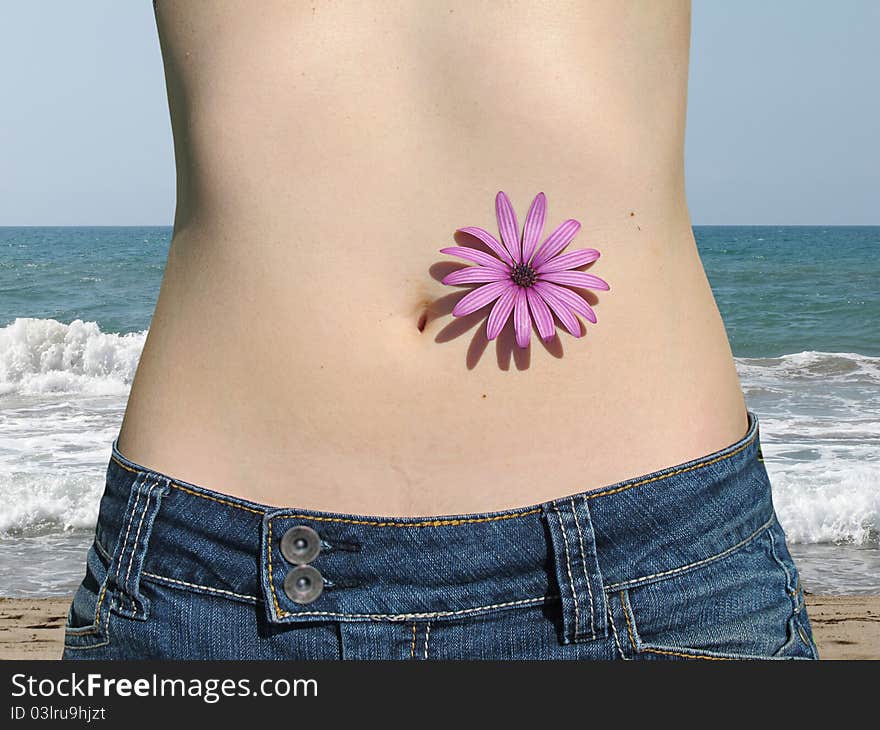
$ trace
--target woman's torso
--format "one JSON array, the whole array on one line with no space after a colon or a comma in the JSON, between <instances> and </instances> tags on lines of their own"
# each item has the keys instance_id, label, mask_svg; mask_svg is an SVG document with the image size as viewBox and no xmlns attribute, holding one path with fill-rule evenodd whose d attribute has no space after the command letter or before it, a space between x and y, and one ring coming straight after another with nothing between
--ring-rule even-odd
<instances>
[{"instance_id":1,"label":"woman's torso","mask_svg":"<svg viewBox=\"0 0 880 730\"><path fill-rule=\"evenodd\" d=\"M748 421L727 338L694 244L684 193L682 162L690 11L686 3L323 3L159 3L157 16L169 94L178 174L175 229L162 287L119 437L119 451L137 463L193 483L269 504L382 515L427 515L504 509L598 487L710 453L742 437ZM535 193L548 195L546 234L567 217L583 223L569 250L594 246L603 254L589 270L610 282L612 291L596 293L598 323L577 340L558 328L559 341L546 347L534 333L529 350L517 349L509 325L498 341L485 341L486 310L459 320L450 309L467 289L446 287L438 280L464 263L438 252L463 225L496 230L493 198L499 189L511 196L520 224Z\"/></svg>"}]
</instances>

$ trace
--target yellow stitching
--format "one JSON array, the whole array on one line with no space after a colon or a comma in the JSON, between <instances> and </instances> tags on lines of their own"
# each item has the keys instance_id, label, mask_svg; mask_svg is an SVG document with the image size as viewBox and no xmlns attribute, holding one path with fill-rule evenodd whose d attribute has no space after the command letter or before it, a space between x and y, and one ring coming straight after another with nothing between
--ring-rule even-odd
<instances>
[{"instance_id":1,"label":"yellow stitching","mask_svg":"<svg viewBox=\"0 0 880 730\"><path fill-rule=\"evenodd\" d=\"M200 493L182 486L174 482L171 482L171 486L182 491L193 495L199 497L237 508L246 511L256 514L265 514L265 510L259 510L243 506L236 503Z\"/></svg>"},{"instance_id":2,"label":"yellow stitching","mask_svg":"<svg viewBox=\"0 0 880 730\"><path fill-rule=\"evenodd\" d=\"M461 518L439 519L408 523L402 522L359 520L347 518L341 518L318 516L307 514L280 514L273 518L290 519L303 519L317 521L334 522L382 527L406 527L445 526L496 521L520 517L541 512L541 507L531 509L515 513L498 515L476 518Z\"/></svg>"},{"instance_id":3,"label":"yellow stitching","mask_svg":"<svg viewBox=\"0 0 880 730\"><path fill-rule=\"evenodd\" d=\"M584 498L591 499L598 497L610 495L630 489L634 487L671 477L686 472L691 471L697 468L710 465L727 459L737 454L752 444L758 433L756 428L754 435L747 442L736 449L728 453L714 459L697 463L668 473L649 478L609 490L601 491L594 493L587 493Z\"/></svg>"},{"instance_id":4,"label":"yellow stitching","mask_svg":"<svg viewBox=\"0 0 880 730\"><path fill-rule=\"evenodd\" d=\"M248 507L232 502L198 492L183 486L174 481L170 477L165 476L170 480L170 486L192 495L213 501L257 514L264 514L266 510L261 510ZM143 470L134 469L121 462L112 454L110 459L125 470L137 474L143 473Z\"/></svg>"},{"instance_id":5,"label":"yellow stitching","mask_svg":"<svg viewBox=\"0 0 880 730\"><path fill-rule=\"evenodd\" d=\"M579 610L577 594L574 587L573 578L569 558L568 541L558 508L554 501L553 508L561 529L563 537L563 543L566 561L566 567L574 603L574 616L575 620L574 635L579 635Z\"/></svg>"},{"instance_id":6,"label":"yellow stitching","mask_svg":"<svg viewBox=\"0 0 880 730\"><path fill-rule=\"evenodd\" d=\"M276 595L274 583L272 577L272 525L271 518L268 522L267 548L268 552L268 574L270 589L273 599L276 612L279 616L286 616L291 614L281 609Z\"/></svg>"},{"instance_id":7,"label":"yellow stitching","mask_svg":"<svg viewBox=\"0 0 880 730\"><path fill-rule=\"evenodd\" d=\"M589 577L587 573L586 558L583 543L583 537L576 510L573 496L570 501L575 522L578 531L580 551L582 560L582 564L585 580L587 585L590 602L590 622L592 635L595 636L594 609L594 605L593 594ZM585 500L585 506L587 505Z\"/></svg>"},{"instance_id":8,"label":"yellow stitching","mask_svg":"<svg viewBox=\"0 0 880 730\"><path fill-rule=\"evenodd\" d=\"M689 654L663 650L648 648L647 647L640 649L636 646L629 617L629 613L624 602L624 592L620 590L619 594L631 644L634 650L638 653L646 652L664 655L670 655L685 658L692 658L710 660L729 660L729 658L695 654Z\"/></svg>"},{"instance_id":9,"label":"yellow stitching","mask_svg":"<svg viewBox=\"0 0 880 730\"><path fill-rule=\"evenodd\" d=\"M83 629L88 628L88 630L79 631L78 628L66 628L65 632L76 632L70 634L77 636L89 635L98 633L99 627L100 608L103 601L106 590L107 581L109 576L106 576L102 585L102 589L95 607L95 615L92 627L82 627Z\"/></svg>"},{"instance_id":10,"label":"yellow stitching","mask_svg":"<svg viewBox=\"0 0 880 730\"><path fill-rule=\"evenodd\" d=\"M613 635L615 643L618 649L620 656L622 660L627 660L627 657L625 656L620 643L615 623L613 618L612 609L609 600L608 604L608 613L609 621L611 625Z\"/></svg>"},{"instance_id":11,"label":"yellow stitching","mask_svg":"<svg viewBox=\"0 0 880 730\"><path fill-rule=\"evenodd\" d=\"M648 648L644 648L642 651L659 654L676 656L691 659L716 660L732 660L730 657L720 657L705 655L681 653Z\"/></svg>"},{"instance_id":12,"label":"yellow stitching","mask_svg":"<svg viewBox=\"0 0 880 730\"><path fill-rule=\"evenodd\" d=\"M77 628L65 628L65 632L76 632L70 634L76 636L89 635L98 633L99 625L100 608L103 602L109 577L109 564L108 569L105 575L105 579L102 583L101 590L95 609L95 614L92 626L87 630L81 631ZM109 556L105 548L98 542L96 537L94 541L99 551L104 554L106 560ZM75 649L80 647L71 647ZM85 629L87 627L80 627Z\"/></svg>"},{"instance_id":13,"label":"yellow stitching","mask_svg":"<svg viewBox=\"0 0 880 730\"><path fill-rule=\"evenodd\" d=\"M412 624L412 632L411 651L410 658L414 660L414 654L416 638L416 624L414 621Z\"/></svg>"},{"instance_id":14,"label":"yellow stitching","mask_svg":"<svg viewBox=\"0 0 880 730\"><path fill-rule=\"evenodd\" d=\"M634 651L639 652L639 650L636 645L633 634L627 609L624 600L624 591L620 590L619 594L621 605L626 623L629 636L630 642Z\"/></svg>"},{"instance_id":15,"label":"yellow stitching","mask_svg":"<svg viewBox=\"0 0 880 730\"><path fill-rule=\"evenodd\" d=\"M424 654L424 659L428 659L429 634L430 628L430 621L426 623L425 643Z\"/></svg>"}]
</instances>

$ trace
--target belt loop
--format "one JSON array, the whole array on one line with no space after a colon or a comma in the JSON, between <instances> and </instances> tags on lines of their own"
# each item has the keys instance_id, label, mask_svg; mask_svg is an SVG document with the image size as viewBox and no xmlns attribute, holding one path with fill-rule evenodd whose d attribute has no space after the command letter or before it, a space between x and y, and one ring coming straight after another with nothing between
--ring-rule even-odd
<instances>
[{"instance_id":1,"label":"belt loop","mask_svg":"<svg viewBox=\"0 0 880 730\"><path fill-rule=\"evenodd\" d=\"M115 596L114 611L121 615L143 620L149 616L149 602L140 592L140 581L153 524L160 507L162 498L170 491L170 480L157 474L142 472L133 481L124 515L116 541L113 558L108 570L108 590Z\"/></svg>"},{"instance_id":2,"label":"belt loop","mask_svg":"<svg viewBox=\"0 0 880 730\"><path fill-rule=\"evenodd\" d=\"M553 552L553 559L562 607L562 643L582 642L607 637L607 610L602 578L597 559L594 530L587 499L584 495L575 495L551 501L542 505L549 529Z\"/></svg>"}]
</instances>

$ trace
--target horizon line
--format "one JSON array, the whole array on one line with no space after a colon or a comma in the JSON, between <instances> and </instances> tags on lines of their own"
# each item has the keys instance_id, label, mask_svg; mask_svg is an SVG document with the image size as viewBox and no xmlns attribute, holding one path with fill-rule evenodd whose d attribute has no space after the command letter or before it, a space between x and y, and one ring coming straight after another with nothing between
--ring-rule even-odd
<instances>
[{"instance_id":1,"label":"horizon line","mask_svg":"<svg viewBox=\"0 0 880 730\"><path fill-rule=\"evenodd\" d=\"M692 222L691 227L823 227L827 228L834 227L880 227L880 222L874 223L696 223ZM0 224L0 229L15 228L169 228L173 229L173 224L161 224L151 223L133 224L128 223L124 224Z\"/></svg>"}]
</instances>

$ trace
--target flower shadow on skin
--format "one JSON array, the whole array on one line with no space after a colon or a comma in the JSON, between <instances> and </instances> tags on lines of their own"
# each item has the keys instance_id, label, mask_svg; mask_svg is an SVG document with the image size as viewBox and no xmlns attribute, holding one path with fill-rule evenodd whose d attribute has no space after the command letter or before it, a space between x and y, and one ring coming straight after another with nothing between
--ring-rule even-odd
<instances>
[{"instance_id":1,"label":"flower shadow on skin","mask_svg":"<svg viewBox=\"0 0 880 730\"><path fill-rule=\"evenodd\" d=\"M509 370L512 358L519 370L527 369L530 365L531 346L539 343L552 357L561 358L564 353L559 331L565 329L554 313L555 335L546 342L539 336L533 322L529 346L523 350L516 343L512 316L495 339L497 364L501 370ZM436 334L435 342L444 343L455 339L473 329L473 335L468 349L466 363L468 369L474 369L491 341L486 337L486 322L492 307L493 302L469 314L455 318ZM475 285L444 296L432 301L428 308L428 321L451 314L458 300L480 285ZM462 269L462 263L443 261L436 263L429 268L430 275L439 282L451 272ZM457 245L471 248L491 254L491 250L474 236L459 231L453 235ZM590 290L568 287L581 296L592 306L598 303L598 297ZM586 336L583 322L578 317L582 337ZM591 263L572 270L584 270L590 268ZM566 335L574 339L571 334L566 331Z\"/></svg>"}]
</instances>

